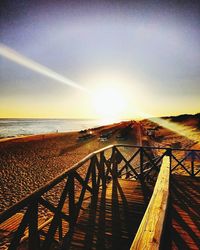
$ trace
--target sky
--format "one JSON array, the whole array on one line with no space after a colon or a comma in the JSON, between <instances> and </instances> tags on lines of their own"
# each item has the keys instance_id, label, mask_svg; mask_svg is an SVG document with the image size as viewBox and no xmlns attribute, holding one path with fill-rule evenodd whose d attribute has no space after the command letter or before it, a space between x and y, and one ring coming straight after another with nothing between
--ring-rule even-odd
<instances>
[{"instance_id":1,"label":"sky","mask_svg":"<svg viewBox=\"0 0 200 250\"><path fill-rule=\"evenodd\" d=\"M1 1L0 34L0 43L28 59L77 84L80 88L73 87L47 75L40 73L0 55L0 117L7 118L105 118L133 119L141 114L148 114L152 116L164 116L200 112L200 1L85 1L43 1L17 1Z\"/></svg>"}]
</instances>

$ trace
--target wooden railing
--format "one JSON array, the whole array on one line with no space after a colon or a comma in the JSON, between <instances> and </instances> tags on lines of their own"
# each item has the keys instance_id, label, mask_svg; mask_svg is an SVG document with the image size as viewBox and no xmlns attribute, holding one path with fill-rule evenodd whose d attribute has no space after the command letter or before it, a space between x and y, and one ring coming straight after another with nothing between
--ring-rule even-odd
<instances>
[{"instance_id":1,"label":"wooden railing","mask_svg":"<svg viewBox=\"0 0 200 250\"><path fill-rule=\"evenodd\" d=\"M170 166L170 173L174 173L180 167L187 175L196 176L200 173L198 162L200 159L200 151L150 147L146 147L126 145L112 145L92 153L44 186L5 211L0 214L0 223L4 223L10 218L18 213L22 213L22 218L17 228L10 239L9 249L17 249L23 240L28 238L29 249L37 250L42 249L49 249L57 234L58 236L56 239L62 247L66 247L68 243L68 237L72 231L79 215L83 208L85 199L93 199L97 194L100 188L106 188L108 182L114 178L137 179L144 181L150 181L155 180L159 171L162 160L165 156L169 156ZM46 213L51 215L40 224L42 211ZM51 200L52 196L57 200Z\"/></svg>"},{"instance_id":2,"label":"wooden railing","mask_svg":"<svg viewBox=\"0 0 200 250\"><path fill-rule=\"evenodd\" d=\"M148 250L156 250L160 249L161 243L162 234L165 223L167 208L168 204L169 192L170 168L170 161L169 157L165 156L158 176L154 190L152 196L141 223L133 242L130 249L133 250L139 250L143 249Z\"/></svg>"},{"instance_id":3,"label":"wooden railing","mask_svg":"<svg viewBox=\"0 0 200 250\"><path fill-rule=\"evenodd\" d=\"M173 173L178 173L180 170L187 175L194 177L199 176L200 170L200 150L194 150L174 149L168 148L164 153L162 164L160 170L154 189L153 193L143 218L133 242L131 246L130 250L138 250L143 249L148 250L157 250L162 249L163 244L162 240L164 228L166 223L167 211L169 199L170 191L170 175ZM160 147L158 150L162 150Z\"/></svg>"}]
</instances>

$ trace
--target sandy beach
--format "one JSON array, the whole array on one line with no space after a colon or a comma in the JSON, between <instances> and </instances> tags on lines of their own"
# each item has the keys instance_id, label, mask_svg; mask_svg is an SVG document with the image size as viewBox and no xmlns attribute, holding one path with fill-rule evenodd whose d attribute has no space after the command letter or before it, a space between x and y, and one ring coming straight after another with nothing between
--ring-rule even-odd
<instances>
[{"instance_id":1,"label":"sandy beach","mask_svg":"<svg viewBox=\"0 0 200 250\"><path fill-rule=\"evenodd\" d=\"M98 129L87 130L94 136L86 140L80 140L80 137L85 133L74 132L39 135L3 140L0 143L0 198L1 200L0 211L3 211L42 186L49 181L56 177L56 176L69 168L93 151L111 144L116 143L116 134L118 130L128 125L126 122L101 127ZM114 131L108 141L100 141L98 136L105 131ZM125 143L135 143L134 132Z\"/></svg>"}]
</instances>

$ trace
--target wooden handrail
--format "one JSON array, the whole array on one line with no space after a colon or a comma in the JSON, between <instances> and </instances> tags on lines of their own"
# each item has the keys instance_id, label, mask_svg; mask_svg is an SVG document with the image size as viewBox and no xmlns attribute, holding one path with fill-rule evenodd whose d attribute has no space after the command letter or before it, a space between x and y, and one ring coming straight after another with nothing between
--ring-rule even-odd
<instances>
[{"instance_id":1,"label":"wooden handrail","mask_svg":"<svg viewBox=\"0 0 200 250\"><path fill-rule=\"evenodd\" d=\"M163 230L165 222L168 203L169 191L170 169L170 160L168 156L164 156L156 184L150 201L143 218L139 228L130 249L133 250L144 250L142 249L149 250L147 249L155 250L160 249Z\"/></svg>"},{"instance_id":2,"label":"wooden handrail","mask_svg":"<svg viewBox=\"0 0 200 250\"><path fill-rule=\"evenodd\" d=\"M196 152L200 152L200 150L192 149L180 149L172 148L174 149L163 147L158 147L144 146L125 144L113 144L115 145L110 145L108 146L93 152L88 155L80 161L59 175L39 189L15 204L7 209L7 210L0 213L0 223L2 222L11 216L22 208L27 205L33 200L34 200L38 197L39 197L61 181L74 171L75 171L80 167L86 162L96 155L107 150L114 148L126 147L131 148L135 148L139 149L141 148L149 150L157 149L164 150L170 150L170 152L176 151L180 151L185 152L185 151Z\"/></svg>"},{"instance_id":3,"label":"wooden handrail","mask_svg":"<svg viewBox=\"0 0 200 250\"><path fill-rule=\"evenodd\" d=\"M168 149L172 151L180 151L184 152L188 151L193 152L200 152L200 149L196 149L186 148L182 149L184 148L177 148L163 147L147 146L134 145L128 144L114 144L111 146L120 147L125 147L138 148L142 148L152 150L154 149L159 150L166 150Z\"/></svg>"},{"instance_id":4,"label":"wooden handrail","mask_svg":"<svg viewBox=\"0 0 200 250\"><path fill-rule=\"evenodd\" d=\"M125 144L113 144L115 145L110 145L108 146L93 152L88 155L80 161L62 173L60 174L52 180L50 181L42 187L37 190L30 195L24 198L20 201L14 205L8 208L7 210L0 213L0 223L2 222L11 216L19 210L30 203L31 201L36 199L36 197L40 197L41 195L49 190L65 178L72 172L75 171L94 156L100 153L113 148L127 147L140 149L141 148L149 150L157 149L166 150L170 150L171 152L176 151L181 151L200 152L200 150L184 149L176 149L174 148L172 149L164 147L158 147L144 146Z\"/></svg>"}]
</instances>

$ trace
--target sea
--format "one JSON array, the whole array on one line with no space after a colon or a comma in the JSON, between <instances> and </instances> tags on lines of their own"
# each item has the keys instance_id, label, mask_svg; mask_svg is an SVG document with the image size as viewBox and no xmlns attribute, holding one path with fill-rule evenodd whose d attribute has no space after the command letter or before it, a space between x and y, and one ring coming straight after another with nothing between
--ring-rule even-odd
<instances>
[{"instance_id":1,"label":"sea","mask_svg":"<svg viewBox=\"0 0 200 250\"><path fill-rule=\"evenodd\" d=\"M5 138L22 136L40 134L59 132L63 132L76 131L92 128L108 124L108 122L102 120L92 119L12 119L8 118L10 119L0 119L0 138Z\"/></svg>"}]
</instances>

